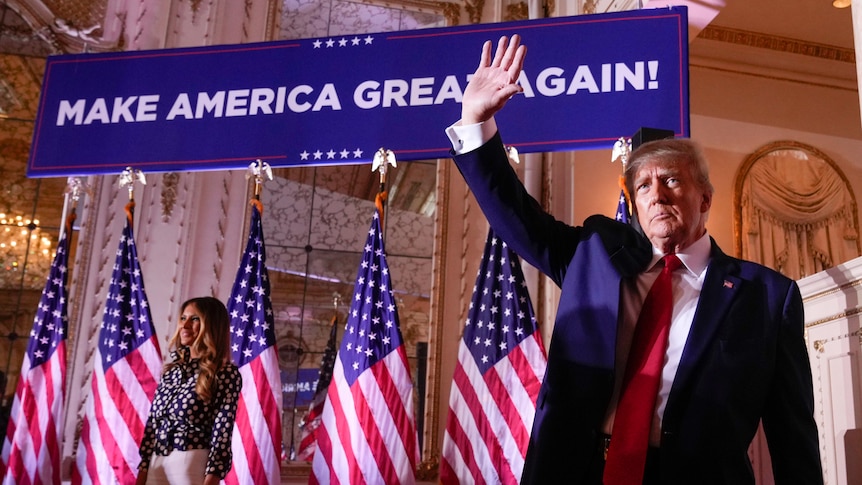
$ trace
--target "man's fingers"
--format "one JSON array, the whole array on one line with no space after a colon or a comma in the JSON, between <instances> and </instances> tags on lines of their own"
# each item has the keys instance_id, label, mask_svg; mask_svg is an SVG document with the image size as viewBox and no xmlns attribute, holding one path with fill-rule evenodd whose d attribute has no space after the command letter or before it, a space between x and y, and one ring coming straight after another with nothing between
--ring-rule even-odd
<instances>
[{"instance_id":1,"label":"man's fingers","mask_svg":"<svg viewBox=\"0 0 862 485\"><path fill-rule=\"evenodd\" d=\"M483 45L479 66L480 68L489 66L490 59L491 53L491 45L492 47L491 41L486 41Z\"/></svg>"},{"instance_id":2,"label":"man's fingers","mask_svg":"<svg viewBox=\"0 0 862 485\"><path fill-rule=\"evenodd\" d=\"M500 37L491 67L500 67L503 61L503 58L507 48L508 40L509 39L505 36Z\"/></svg>"},{"instance_id":3,"label":"man's fingers","mask_svg":"<svg viewBox=\"0 0 862 485\"><path fill-rule=\"evenodd\" d=\"M520 45L515 52L513 62L511 67L508 71L510 76L510 82L516 82L522 70L527 49L525 45Z\"/></svg>"},{"instance_id":4,"label":"man's fingers","mask_svg":"<svg viewBox=\"0 0 862 485\"><path fill-rule=\"evenodd\" d=\"M498 52L504 49L506 49L501 62L499 65L502 69L507 70L511 67L520 43L520 35L514 34L507 46L501 42L500 46L498 48Z\"/></svg>"}]
</instances>

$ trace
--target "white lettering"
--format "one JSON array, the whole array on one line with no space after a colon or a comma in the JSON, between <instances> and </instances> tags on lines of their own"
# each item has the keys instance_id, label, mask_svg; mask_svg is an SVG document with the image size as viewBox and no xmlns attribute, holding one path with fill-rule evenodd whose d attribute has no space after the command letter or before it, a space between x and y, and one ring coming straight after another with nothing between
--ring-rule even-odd
<instances>
[{"instance_id":1,"label":"white lettering","mask_svg":"<svg viewBox=\"0 0 862 485\"><path fill-rule=\"evenodd\" d=\"M362 109L370 109L379 106L380 100L380 94L376 91L380 85L378 82L369 80L363 82L355 89L353 99L356 106Z\"/></svg>"},{"instance_id":2,"label":"white lettering","mask_svg":"<svg viewBox=\"0 0 862 485\"><path fill-rule=\"evenodd\" d=\"M114 105L110 123L118 123L121 117L123 121L130 122L135 121L129 108L134 103L138 96L132 96L125 99L121 97L116 97L114 100Z\"/></svg>"},{"instance_id":3,"label":"white lettering","mask_svg":"<svg viewBox=\"0 0 862 485\"><path fill-rule=\"evenodd\" d=\"M57 117L56 126L63 126L66 120L71 120L74 118L74 125L80 125L82 121L84 113L86 100L82 99L78 99L72 106L67 100L62 100L61 99Z\"/></svg>"},{"instance_id":4,"label":"white lettering","mask_svg":"<svg viewBox=\"0 0 862 485\"><path fill-rule=\"evenodd\" d=\"M434 77L429 77L427 78L416 78L411 80L410 95L410 106L425 106L433 104L433 91Z\"/></svg>"},{"instance_id":5,"label":"white lettering","mask_svg":"<svg viewBox=\"0 0 862 485\"><path fill-rule=\"evenodd\" d=\"M573 77L572 81L566 94L576 94L579 89L585 89L592 93L598 93L599 89L589 67L585 65L580 65L576 71Z\"/></svg>"},{"instance_id":6,"label":"white lettering","mask_svg":"<svg viewBox=\"0 0 862 485\"><path fill-rule=\"evenodd\" d=\"M259 111L264 114L272 114L273 112L272 107L270 106L275 98L275 94L272 89L264 88L257 88L252 90L249 108L249 115L256 115Z\"/></svg>"},{"instance_id":7,"label":"white lettering","mask_svg":"<svg viewBox=\"0 0 862 485\"><path fill-rule=\"evenodd\" d=\"M243 89L241 90L232 90L228 91L227 105L225 115L226 117L244 116L248 113L248 109L246 107L248 103L249 89Z\"/></svg>"},{"instance_id":8,"label":"white lettering","mask_svg":"<svg viewBox=\"0 0 862 485\"><path fill-rule=\"evenodd\" d=\"M545 96L557 96L561 94L565 91L565 81L561 77L564 73L563 69L556 67L551 67L545 69L538 74L536 81L536 87L539 93Z\"/></svg>"},{"instance_id":9,"label":"white lettering","mask_svg":"<svg viewBox=\"0 0 862 485\"><path fill-rule=\"evenodd\" d=\"M157 118L157 105L160 95L143 95L145 96L140 96L135 121L155 121Z\"/></svg>"},{"instance_id":10,"label":"white lettering","mask_svg":"<svg viewBox=\"0 0 862 485\"><path fill-rule=\"evenodd\" d=\"M306 85L301 85L292 89L289 94L287 100L288 107L292 112L301 113L309 110L313 106L308 102L298 102L298 97L301 95L310 95L314 89Z\"/></svg>"},{"instance_id":11,"label":"white lettering","mask_svg":"<svg viewBox=\"0 0 862 485\"><path fill-rule=\"evenodd\" d=\"M397 80L384 80L383 95L382 107L391 107L393 102L399 106L407 106L406 95L409 88L407 83L403 80L395 79Z\"/></svg>"},{"instance_id":12,"label":"white lettering","mask_svg":"<svg viewBox=\"0 0 862 485\"><path fill-rule=\"evenodd\" d=\"M450 99L457 103L461 102L463 97L463 93L455 75L450 75L445 78L437 95L434 100L434 104L441 104L448 99Z\"/></svg>"},{"instance_id":13,"label":"white lettering","mask_svg":"<svg viewBox=\"0 0 862 485\"><path fill-rule=\"evenodd\" d=\"M525 97L530 98L535 97L535 93L528 77L524 71L522 70L520 74L519 73L518 83L523 89L522 93Z\"/></svg>"},{"instance_id":14,"label":"white lettering","mask_svg":"<svg viewBox=\"0 0 862 485\"><path fill-rule=\"evenodd\" d=\"M91 107L83 123L86 125L92 124L95 120L105 124L110 123L109 113L104 98L97 98Z\"/></svg>"},{"instance_id":15,"label":"white lettering","mask_svg":"<svg viewBox=\"0 0 862 485\"><path fill-rule=\"evenodd\" d=\"M284 112L284 108L286 92L286 87L282 86L277 89L276 106L275 113L280 114Z\"/></svg>"},{"instance_id":16,"label":"white lettering","mask_svg":"<svg viewBox=\"0 0 862 485\"><path fill-rule=\"evenodd\" d=\"M635 63L635 70L633 71L623 63L615 63L615 91L624 91L626 82L628 82L635 90L643 90L645 81L644 76L644 61L639 61Z\"/></svg>"},{"instance_id":17,"label":"white lettering","mask_svg":"<svg viewBox=\"0 0 862 485\"><path fill-rule=\"evenodd\" d=\"M341 105L337 93L333 84L327 82L322 89L320 95L314 105L313 111L319 111L325 107L329 107L335 110L341 110Z\"/></svg>"},{"instance_id":18,"label":"white lettering","mask_svg":"<svg viewBox=\"0 0 862 485\"><path fill-rule=\"evenodd\" d=\"M201 119L205 113L209 113L214 111L214 118L222 117L224 105L224 91L219 91L214 94L211 99L206 91L198 93L195 115L195 119Z\"/></svg>"},{"instance_id":19,"label":"white lettering","mask_svg":"<svg viewBox=\"0 0 862 485\"><path fill-rule=\"evenodd\" d=\"M180 93L177 97L166 118L167 121L174 120L177 116L181 116L186 119L193 119L194 117L189 97L187 93Z\"/></svg>"}]
</instances>

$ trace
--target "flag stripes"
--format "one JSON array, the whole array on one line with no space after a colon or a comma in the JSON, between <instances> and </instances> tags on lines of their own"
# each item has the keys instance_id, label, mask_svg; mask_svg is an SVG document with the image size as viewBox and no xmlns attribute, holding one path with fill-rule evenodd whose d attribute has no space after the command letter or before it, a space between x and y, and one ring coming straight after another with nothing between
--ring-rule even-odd
<instances>
[{"instance_id":1,"label":"flag stripes","mask_svg":"<svg viewBox=\"0 0 862 485\"><path fill-rule=\"evenodd\" d=\"M162 358L152 322L132 230L134 201L130 201L126 208L125 224L120 240L99 332L89 396L86 401L81 436L78 446L76 461L77 465L72 474L72 484L91 484L134 483L140 461L139 445L144 433L144 427L162 370Z\"/></svg>"},{"instance_id":2,"label":"flag stripes","mask_svg":"<svg viewBox=\"0 0 862 485\"><path fill-rule=\"evenodd\" d=\"M415 467L418 460L418 439L415 429L413 411L413 384L399 326L397 309L391 288L380 226L380 212L375 212L356 279L353 298L340 348L336 356L332 380L328 388L320 425L316 431L318 448L314 455L310 484L413 484Z\"/></svg>"},{"instance_id":3,"label":"flag stripes","mask_svg":"<svg viewBox=\"0 0 862 485\"><path fill-rule=\"evenodd\" d=\"M59 483L61 462L60 449L65 393L66 365L67 299L67 272L69 241L68 231L60 239L34 318L15 393L11 405L9 418L0 456L0 476L4 485L40 483Z\"/></svg>"},{"instance_id":4,"label":"flag stripes","mask_svg":"<svg viewBox=\"0 0 862 485\"><path fill-rule=\"evenodd\" d=\"M445 429L440 474L441 484L518 484L523 469L535 412L535 403L546 366L545 350L539 335L517 256L489 230L484 256L479 270L458 355L449 402L449 414Z\"/></svg>"},{"instance_id":5,"label":"flag stripes","mask_svg":"<svg viewBox=\"0 0 862 485\"><path fill-rule=\"evenodd\" d=\"M271 300L262 222L263 205L256 198L252 202L251 221L247 242L228 303L228 310L231 320L231 350L233 360L239 368L243 384L238 403L232 443L232 466L224 481L227 485L264 484L280 484L280 463L282 448L282 389Z\"/></svg>"}]
</instances>

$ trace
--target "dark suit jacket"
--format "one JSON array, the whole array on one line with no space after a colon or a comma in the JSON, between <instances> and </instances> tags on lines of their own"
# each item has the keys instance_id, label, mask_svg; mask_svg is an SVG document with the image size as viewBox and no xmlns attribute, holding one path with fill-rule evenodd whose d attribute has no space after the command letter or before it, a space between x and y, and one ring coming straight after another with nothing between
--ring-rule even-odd
<instances>
[{"instance_id":1,"label":"dark suit jacket","mask_svg":"<svg viewBox=\"0 0 862 485\"><path fill-rule=\"evenodd\" d=\"M664 413L660 453L662 484L716 484L739 485L755 483L747 451L762 418L777 484L821 484L822 477L813 402L812 380L803 334L803 306L796 283L768 268L725 255L713 241L710 261L694 319ZM613 388L616 332L621 310L621 281L642 272L653 254L649 241L632 227L601 216L589 217L581 227L573 227L552 218L529 196L510 167L498 135L479 149L454 158L495 232L526 260L561 286L561 297L549 350L547 372L539 395L522 484L586 483L583 475L598 456L595 444Z\"/></svg>"}]
</instances>

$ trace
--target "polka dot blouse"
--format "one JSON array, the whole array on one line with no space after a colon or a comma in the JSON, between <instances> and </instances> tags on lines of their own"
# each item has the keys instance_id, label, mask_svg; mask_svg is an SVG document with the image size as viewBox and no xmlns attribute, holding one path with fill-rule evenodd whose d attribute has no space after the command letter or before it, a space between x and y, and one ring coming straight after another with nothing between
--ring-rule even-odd
<instances>
[{"instance_id":1,"label":"polka dot blouse","mask_svg":"<svg viewBox=\"0 0 862 485\"><path fill-rule=\"evenodd\" d=\"M242 384L242 378L236 365L231 362L222 367L216 374L216 381L212 399L208 402L202 401L194 389L199 368L199 359L182 361L178 352L171 352L172 361L180 363L163 375L158 385L140 448L141 461L140 470L147 470L153 453L164 456L175 450L210 449L205 473L224 478L232 465L231 443L238 399Z\"/></svg>"}]
</instances>

